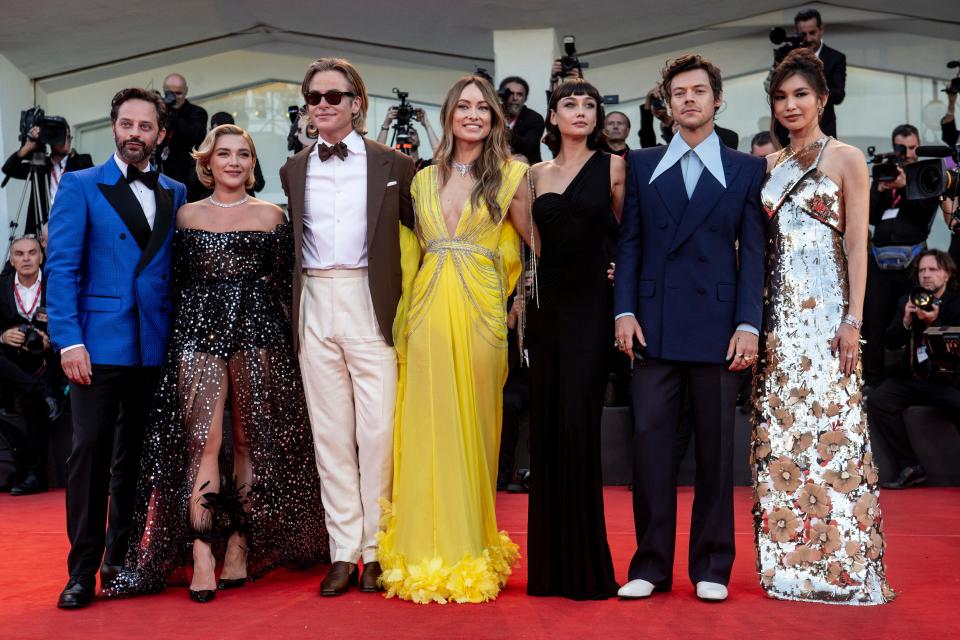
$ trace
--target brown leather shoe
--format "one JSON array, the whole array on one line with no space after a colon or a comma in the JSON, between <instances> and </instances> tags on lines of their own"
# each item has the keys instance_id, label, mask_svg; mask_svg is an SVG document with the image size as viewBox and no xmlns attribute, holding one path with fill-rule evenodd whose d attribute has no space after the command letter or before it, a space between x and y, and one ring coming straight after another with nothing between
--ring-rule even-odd
<instances>
[{"instance_id":1,"label":"brown leather shoe","mask_svg":"<svg viewBox=\"0 0 960 640\"><path fill-rule=\"evenodd\" d=\"M378 584L378 579L382 573L380 562L364 562L362 575L360 579L360 584L359 591L366 593L374 593L382 591L382 587Z\"/></svg>"},{"instance_id":2,"label":"brown leather shoe","mask_svg":"<svg viewBox=\"0 0 960 640\"><path fill-rule=\"evenodd\" d=\"M349 586L356 586L358 583L358 570L356 565L342 561L338 561L333 563L329 571L321 583L320 592L320 596L335 596L345 594L348 590Z\"/></svg>"}]
</instances>

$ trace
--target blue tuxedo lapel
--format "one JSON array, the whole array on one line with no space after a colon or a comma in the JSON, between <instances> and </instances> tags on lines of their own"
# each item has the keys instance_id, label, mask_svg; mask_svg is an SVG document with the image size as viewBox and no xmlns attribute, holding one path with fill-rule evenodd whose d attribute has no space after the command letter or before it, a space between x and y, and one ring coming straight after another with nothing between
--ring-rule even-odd
<instances>
[{"instance_id":1,"label":"blue tuxedo lapel","mask_svg":"<svg viewBox=\"0 0 960 640\"><path fill-rule=\"evenodd\" d=\"M693 233L711 214L727 189L705 168L704 168L693 194L680 220L678 229L671 244L670 251L674 251L690 237ZM740 168L740 164L736 162L730 151L721 143L721 156L723 161L724 175L727 188L731 187ZM683 184L681 175L681 189ZM677 166L679 171L679 162Z\"/></svg>"},{"instance_id":2,"label":"blue tuxedo lapel","mask_svg":"<svg viewBox=\"0 0 960 640\"><path fill-rule=\"evenodd\" d=\"M141 206L129 186L125 181L112 156L101 168L100 175L97 186L103 196L121 219L142 251L146 248L150 238L151 230Z\"/></svg>"},{"instance_id":3,"label":"blue tuxedo lapel","mask_svg":"<svg viewBox=\"0 0 960 640\"><path fill-rule=\"evenodd\" d=\"M137 274L150 262L160 249L166 240L174 219L173 203L174 197L174 189L167 189L159 183L155 191L156 209L153 229L136 269Z\"/></svg>"},{"instance_id":4,"label":"blue tuxedo lapel","mask_svg":"<svg viewBox=\"0 0 960 640\"><path fill-rule=\"evenodd\" d=\"M676 162L673 166L656 178L653 183L662 201L675 222L680 222L688 205L688 198L686 194L680 162Z\"/></svg>"}]
</instances>

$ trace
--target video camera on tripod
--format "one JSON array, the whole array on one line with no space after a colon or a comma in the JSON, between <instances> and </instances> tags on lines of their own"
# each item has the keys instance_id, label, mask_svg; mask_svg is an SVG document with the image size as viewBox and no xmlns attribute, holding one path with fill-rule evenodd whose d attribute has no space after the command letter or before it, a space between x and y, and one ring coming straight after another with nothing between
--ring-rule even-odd
<instances>
[{"instance_id":1,"label":"video camera on tripod","mask_svg":"<svg viewBox=\"0 0 960 640\"><path fill-rule=\"evenodd\" d=\"M953 147L937 145L917 147L917 156L931 159L918 161L905 166L906 182L906 198L910 200L938 197L956 200L960 197L960 144ZM960 223L960 209L956 209L952 215L953 220ZM953 224L954 233L960 233L960 224ZM953 159L952 167L947 165L946 158Z\"/></svg>"},{"instance_id":2,"label":"video camera on tripod","mask_svg":"<svg viewBox=\"0 0 960 640\"><path fill-rule=\"evenodd\" d=\"M393 133L391 142L391 146L408 156L412 154L414 150L411 138L412 126L412 120L417 117L417 113L419 110L412 106L407 100L409 93L401 91L397 88L393 88L392 92L396 94L400 102L395 108L396 112L395 122L393 126Z\"/></svg>"},{"instance_id":3,"label":"video camera on tripod","mask_svg":"<svg viewBox=\"0 0 960 640\"><path fill-rule=\"evenodd\" d=\"M18 236L21 219L25 212L29 212L26 229L40 230L44 221L49 217L49 205L47 195L48 186L46 182L47 145L62 146L67 143L69 127L65 118L58 116L47 116L41 107L35 106L21 112L19 127L19 141L22 146L29 141L35 144L35 149L27 161L29 168L16 212L9 224L7 259L14 239ZM0 184L0 188L5 187L10 178L9 174ZM39 129L35 137L30 133L35 129ZM31 211L30 202L35 203ZM26 198L30 193L30 201Z\"/></svg>"},{"instance_id":4,"label":"video camera on tripod","mask_svg":"<svg viewBox=\"0 0 960 640\"><path fill-rule=\"evenodd\" d=\"M898 178L899 172L898 170L903 166L906 153L906 147L901 144L893 144L894 148L893 152L877 154L875 146L869 146L866 151L870 157L872 179L876 182L893 182Z\"/></svg>"},{"instance_id":5,"label":"video camera on tripod","mask_svg":"<svg viewBox=\"0 0 960 640\"><path fill-rule=\"evenodd\" d=\"M39 128L39 134L35 142L40 145L63 145L66 141L68 129L67 121L61 116L47 116L41 107L37 106L21 111L19 133L19 140L22 146L30 137L30 131L34 128Z\"/></svg>"},{"instance_id":6,"label":"video camera on tripod","mask_svg":"<svg viewBox=\"0 0 960 640\"><path fill-rule=\"evenodd\" d=\"M911 163L904 167L906 175L906 199L922 199L936 197L941 197L945 199L956 199L960 193L960 144L953 147L942 145L918 146L917 151L918 157L932 158ZM953 166L949 167L946 162L946 158L952 158Z\"/></svg>"},{"instance_id":7,"label":"video camera on tripod","mask_svg":"<svg viewBox=\"0 0 960 640\"><path fill-rule=\"evenodd\" d=\"M777 65L792 51L805 45L806 41L805 36L799 33L787 34L786 30L781 27L775 27L770 30L769 39L772 44L777 45L774 49L774 64Z\"/></svg>"}]
</instances>

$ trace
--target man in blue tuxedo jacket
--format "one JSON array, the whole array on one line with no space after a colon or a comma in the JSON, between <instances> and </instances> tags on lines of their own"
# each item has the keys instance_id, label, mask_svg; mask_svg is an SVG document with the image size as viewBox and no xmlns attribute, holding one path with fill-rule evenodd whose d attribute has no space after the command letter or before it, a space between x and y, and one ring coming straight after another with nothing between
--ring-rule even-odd
<instances>
[{"instance_id":1,"label":"man in blue tuxedo jacket","mask_svg":"<svg viewBox=\"0 0 960 640\"><path fill-rule=\"evenodd\" d=\"M618 592L622 598L640 598L671 589L676 527L676 475L673 448L686 395L691 399L696 456L696 481L689 553L689 575L701 600L724 600L734 558L732 444L739 374L755 362L762 311L765 223L759 200L765 169L764 161L722 146L714 129L713 117L722 100L720 71L705 58L687 54L668 63L663 73L663 86L679 130L668 146L630 152L628 163L628 181L619 240L615 292L617 346L634 360L633 395L635 421L634 514L638 547L629 569L629 582Z\"/></svg>"},{"instance_id":2,"label":"man in blue tuxedo jacket","mask_svg":"<svg viewBox=\"0 0 960 640\"><path fill-rule=\"evenodd\" d=\"M92 602L96 572L100 569L101 581L108 580L125 559L134 507L144 428L166 349L172 307L170 294L172 243L177 209L185 202L185 186L149 170L150 157L165 133L166 106L156 93L140 89L124 89L113 98L111 115L117 152L103 165L64 175L50 218L46 277L50 337L61 352L62 367L69 381L74 433L67 471L67 525L71 548L68 558L69 580L57 603L60 608L80 608Z\"/></svg>"}]
</instances>

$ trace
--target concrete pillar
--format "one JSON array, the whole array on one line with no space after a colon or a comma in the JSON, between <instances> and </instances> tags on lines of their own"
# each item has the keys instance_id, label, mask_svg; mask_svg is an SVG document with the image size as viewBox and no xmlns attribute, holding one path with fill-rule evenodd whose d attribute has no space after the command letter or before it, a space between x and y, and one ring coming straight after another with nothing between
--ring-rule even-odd
<instances>
[{"instance_id":1,"label":"concrete pillar","mask_svg":"<svg viewBox=\"0 0 960 640\"><path fill-rule=\"evenodd\" d=\"M554 28L544 29L512 30L497 30L493 31L494 43L495 69L494 77L498 84L505 77L517 75L523 78L531 85L526 106L546 117L547 105L546 92L549 88L550 69L554 59L559 55L559 44ZM542 157L546 159L552 156L545 146L542 146Z\"/></svg>"},{"instance_id":2,"label":"concrete pillar","mask_svg":"<svg viewBox=\"0 0 960 640\"><path fill-rule=\"evenodd\" d=\"M30 80L4 56L0 55L0 87L4 87L0 94L0 158L4 159L19 148L18 132L20 112L33 105L33 95ZM9 220L14 217L23 186L23 181L12 179L0 193L0 254L6 256L9 232ZM19 233L23 232L22 224Z\"/></svg>"}]
</instances>

